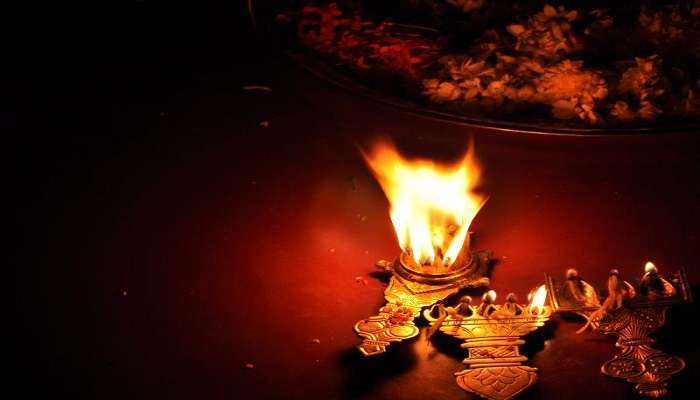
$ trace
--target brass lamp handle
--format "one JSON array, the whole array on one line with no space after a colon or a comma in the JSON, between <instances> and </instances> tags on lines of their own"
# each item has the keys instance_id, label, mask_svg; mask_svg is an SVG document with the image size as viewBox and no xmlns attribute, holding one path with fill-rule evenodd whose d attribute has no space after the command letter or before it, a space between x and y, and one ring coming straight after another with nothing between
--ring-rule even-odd
<instances>
[{"instance_id":1,"label":"brass lamp handle","mask_svg":"<svg viewBox=\"0 0 700 400\"><path fill-rule=\"evenodd\" d=\"M354 330L363 340L361 344L357 346L361 353L365 356L371 356L385 352L388 346L393 342L398 342L415 337L419 334L419 329L415 326L414 319L420 314L420 308L398 305L395 303L389 302L379 310L379 314L357 322L354 326Z\"/></svg>"}]
</instances>

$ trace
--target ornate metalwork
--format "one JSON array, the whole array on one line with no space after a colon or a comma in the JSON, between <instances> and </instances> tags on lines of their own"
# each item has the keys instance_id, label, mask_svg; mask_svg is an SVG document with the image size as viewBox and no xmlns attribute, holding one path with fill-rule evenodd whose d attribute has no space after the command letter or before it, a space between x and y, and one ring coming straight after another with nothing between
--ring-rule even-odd
<instances>
[{"instance_id":1,"label":"ornate metalwork","mask_svg":"<svg viewBox=\"0 0 700 400\"><path fill-rule=\"evenodd\" d=\"M387 303L379 310L379 314L357 322L354 326L354 330L363 340L358 349L365 357L383 353L391 343L410 339L418 335L419 331L414 322L415 317L419 317L421 309L442 300L464 288L488 286L491 280L487 277L491 256L491 252L483 251L469 254L463 267L444 273L423 273L412 268L400 257L394 262L381 261L377 262L378 267L393 274L384 293Z\"/></svg>"},{"instance_id":2,"label":"ornate metalwork","mask_svg":"<svg viewBox=\"0 0 700 400\"><path fill-rule=\"evenodd\" d=\"M436 318L431 317L431 310L424 311L424 316L434 326L438 326L441 332L463 340L462 348L468 349L468 357L462 361L469 367L455 374L457 383L463 390L474 393L484 398L494 400L506 400L514 397L534 384L537 379L537 369L523 364L528 358L519 353L519 346L526 342L520 338L542 326L549 318L552 311L549 306L539 307L536 312L528 306L521 306L513 303L500 306L491 304L484 308L483 304L477 308L466 304L467 312L463 311L465 306L458 312L450 311L446 317Z\"/></svg>"},{"instance_id":3,"label":"ornate metalwork","mask_svg":"<svg viewBox=\"0 0 700 400\"><path fill-rule=\"evenodd\" d=\"M577 314L587 319L591 313L598 310L601 306L598 295L598 291L591 285L580 277L575 269L568 269L565 282L558 283L550 276L545 273L545 283L547 287L548 296L554 312Z\"/></svg>"},{"instance_id":4,"label":"ornate metalwork","mask_svg":"<svg viewBox=\"0 0 700 400\"><path fill-rule=\"evenodd\" d=\"M552 277L546 276L552 306L555 312L572 312L585 317L588 321L585 327L590 326L596 331L617 337L616 346L622 351L601 366L601 373L614 378L622 379L634 384L639 394L654 398L660 398L667 394L667 381L672 375L681 371L685 366L685 362L680 358L652 348L655 341L650 335L665 324L667 311L673 305L692 302L690 288L684 271L679 271L665 278L658 276L658 290L650 290L649 279L650 270L656 275L656 269L652 264L639 284L635 285L622 281L630 287L622 298L622 305L618 307L610 306L615 286L609 280L607 299L596 307L591 303L584 301L571 301L572 296L567 296L567 282L557 284ZM616 275L620 275L615 269L610 276Z\"/></svg>"}]
</instances>

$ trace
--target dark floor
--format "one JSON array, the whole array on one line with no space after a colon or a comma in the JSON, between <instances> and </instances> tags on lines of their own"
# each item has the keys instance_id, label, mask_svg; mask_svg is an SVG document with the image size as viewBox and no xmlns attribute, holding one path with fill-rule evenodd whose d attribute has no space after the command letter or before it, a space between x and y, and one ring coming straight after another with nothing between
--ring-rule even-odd
<instances>
[{"instance_id":1,"label":"dark floor","mask_svg":"<svg viewBox=\"0 0 700 400\"><path fill-rule=\"evenodd\" d=\"M459 344L438 336L431 347L423 340L401 344L379 359L362 360L354 350L353 322L373 314L382 303L382 282L370 276L374 260L393 257L397 251L383 195L365 168L356 148L382 134L392 136L405 150L432 157L457 157L472 137L484 169L490 200L475 221L475 247L492 249L502 260L492 275L495 291L524 293L542 282L543 273L561 274L569 266L578 267L591 281L603 280L611 266L637 275L648 258L667 269L686 268L693 285L700 284L698 253L700 242L700 133L610 138L561 138L503 135L420 119L343 92L301 70L268 43L259 41L241 17L245 9L233 1L181 7L142 0L90 12L91 18L50 19L56 28L27 59L33 61L7 80L14 97L2 124L19 139L10 158L18 179L10 181L19 201L13 218L20 240L12 251L15 276L16 383L24 394L65 398L389 398L394 399L465 398L451 375L462 368ZM612 341L592 333L574 335L579 323L557 319L531 337L526 352L540 372L538 383L520 398L633 398L632 386L600 376L599 366L616 352ZM671 311L667 328L659 333L659 346L687 359L687 369L671 381L671 398L688 398L700 368L700 352L691 323L698 317L695 305ZM244 85L270 85L272 93L244 92ZM368 277L368 286L357 285L355 276Z\"/></svg>"}]
</instances>

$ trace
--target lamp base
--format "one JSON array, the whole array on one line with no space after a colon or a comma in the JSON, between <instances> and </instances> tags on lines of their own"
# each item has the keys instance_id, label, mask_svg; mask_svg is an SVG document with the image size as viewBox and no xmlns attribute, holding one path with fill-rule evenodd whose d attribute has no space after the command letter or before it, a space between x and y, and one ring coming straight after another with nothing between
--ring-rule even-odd
<instances>
[{"instance_id":1,"label":"lamp base","mask_svg":"<svg viewBox=\"0 0 700 400\"><path fill-rule=\"evenodd\" d=\"M490 251L467 253L466 262L457 268L447 269L443 272L429 274L418 270L404 257L400 256L393 262L379 261L376 266L393 274L384 293L387 304L379 309L379 314L357 322L354 326L354 331L364 340L357 348L365 357L383 353L391 343L411 339L420 333L413 320L419 316L422 308L430 306L465 288L487 286L491 283L488 277L492 256Z\"/></svg>"}]
</instances>

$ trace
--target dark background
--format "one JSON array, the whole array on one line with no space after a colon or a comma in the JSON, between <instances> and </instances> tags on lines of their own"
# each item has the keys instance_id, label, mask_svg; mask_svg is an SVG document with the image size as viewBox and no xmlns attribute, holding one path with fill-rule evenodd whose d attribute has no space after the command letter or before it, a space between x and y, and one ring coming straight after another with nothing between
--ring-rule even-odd
<instances>
[{"instance_id":1,"label":"dark background","mask_svg":"<svg viewBox=\"0 0 700 400\"><path fill-rule=\"evenodd\" d=\"M458 342L438 336L430 347L423 338L395 346L383 357L363 361L352 347L358 342L351 330L355 321L375 313L382 302L383 282L372 275L375 260L393 257L397 251L383 194L365 168L356 149L380 135L392 136L406 152L443 159L459 157L472 137L485 172L484 189L492 196L475 221L475 247L493 250L501 261L492 274L494 290L521 294L541 283L544 271L560 276L568 266L575 266L591 281L603 281L612 266L637 276L648 258L664 270L685 267L693 284L698 285L700 135L696 133L604 138L562 138L504 134L444 124L410 116L342 91L306 73L260 37L245 22L245 2L207 2L182 6L148 0L79 6L57 5L29 13L3 81L9 95L1 123L10 140L12 227L19 241L11 246L16 321L8 326L14 339L11 383L25 395L82 398L390 398L394 399L465 398L451 374L462 368ZM601 376L598 367L615 353L612 340L593 333L574 335L580 323L557 319L528 338L527 354L540 370L539 382L520 398L633 398L633 386ZM688 398L700 366L694 305L672 310L668 326L659 332L659 347L686 358L687 369L672 379L671 398ZM267 94L241 90L243 85L268 85L274 90ZM368 280L367 286L355 282L357 275Z\"/></svg>"}]
</instances>

